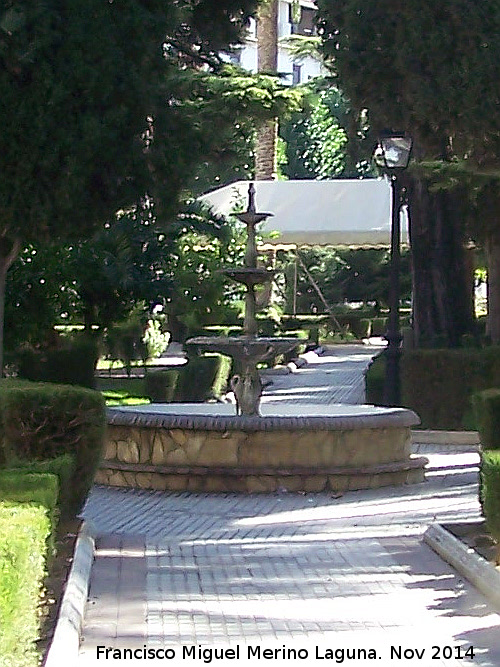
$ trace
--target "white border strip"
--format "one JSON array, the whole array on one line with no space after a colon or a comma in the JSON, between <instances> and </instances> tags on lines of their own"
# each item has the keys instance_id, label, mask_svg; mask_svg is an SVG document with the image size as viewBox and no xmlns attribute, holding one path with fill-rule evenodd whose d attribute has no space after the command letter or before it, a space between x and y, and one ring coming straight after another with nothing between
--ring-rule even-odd
<instances>
[{"instance_id":1,"label":"white border strip","mask_svg":"<svg viewBox=\"0 0 500 667\"><path fill-rule=\"evenodd\" d=\"M415 429L411 431L412 437L412 441L416 444L462 445L465 446L474 445L480 445L479 435L477 431L455 431L433 430L421 430Z\"/></svg>"},{"instance_id":2,"label":"white border strip","mask_svg":"<svg viewBox=\"0 0 500 667\"><path fill-rule=\"evenodd\" d=\"M68 578L62 600L54 635L43 667L61 667L61 665L77 665L81 633L83 624L85 607L88 595L92 563L94 559L95 545L95 530L90 522L83 522L76 542L72 566Z\"/></svg>"},{"instance_id":3,"label":"white border strip","mask_svg":"<svg viewBox=\"0 0 500 667\"><path fill-rule=\"evenodd\" d=\"M495 606L500 608L500 572L485 559L470 548L465 545L439 524L432 524L424 534L424 540L440 557L451 565L466 578Z\"/></svg>"}]
</instances>

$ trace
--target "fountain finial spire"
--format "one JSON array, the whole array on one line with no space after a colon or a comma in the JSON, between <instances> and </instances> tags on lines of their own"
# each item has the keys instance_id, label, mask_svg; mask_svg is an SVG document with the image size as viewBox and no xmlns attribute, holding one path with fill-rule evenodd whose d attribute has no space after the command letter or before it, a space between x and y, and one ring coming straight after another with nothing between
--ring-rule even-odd
<instances>
[{"instance_id":1,"label":"fountain finial spire","mask_svg":"<svg viewBox=\"0 0 500 667\"><path fill-rule=\"evenodd\" d=\"M248 199L248 212L255 213L256 211L255 196L256 192L255 187L253 182L252 181L249 185L248 192L249 196Z\"/></svg>"}]
</instances>

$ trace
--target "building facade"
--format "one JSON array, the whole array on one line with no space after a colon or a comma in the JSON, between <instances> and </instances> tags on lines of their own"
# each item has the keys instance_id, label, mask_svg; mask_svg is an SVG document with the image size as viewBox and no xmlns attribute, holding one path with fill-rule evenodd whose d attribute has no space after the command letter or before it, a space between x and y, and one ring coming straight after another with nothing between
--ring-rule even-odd
<instances>
[{"instance_id":1,"label":"building facade","mask_svg":"<svg viewBox=\"0 0 500 667\"><path fill-rule=\"evenodd\" d=\"M315 3L311 0L277 0L277 17L278 53L277 71L283 75L283 82L289 85L297 85L324 74L324 69L318 60L310 56L298 59L293 56L291 47L287 44L287 39L294 35L309 37L316 34L314 20L317 9ZM258 69L257 29L256 21L252 19L248 30L246 42L236 53L231 56L231 60L247 70L255 73Z\"/></svg>"}]
</instances>

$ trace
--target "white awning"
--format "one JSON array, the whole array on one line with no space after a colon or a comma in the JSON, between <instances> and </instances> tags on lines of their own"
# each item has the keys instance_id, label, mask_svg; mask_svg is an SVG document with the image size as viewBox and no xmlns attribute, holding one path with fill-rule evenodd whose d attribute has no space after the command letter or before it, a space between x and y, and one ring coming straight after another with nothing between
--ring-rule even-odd
<instances>
[{"instance_id":1,"label":"white awning","mask_svg":"<svg viewBox=\"0 0 500 667\"><path fill-rule=\"evenodd\" d=\"M276 239L266 239L266 243L281 244L314 245L381 246L390 246L391 214L391 186L388 179L377 179L297 180L287 181L254 181L256 192L255 200L257 212L268 212L274 214L258 227L259 232L280 232ZM216 213L228 216L239 204L239 210L247 209L249 181L239 181L201 196L200 200L210 205ZM402 240L406 241L406 216L402 216Z\"/></svg>"}]
</instances>

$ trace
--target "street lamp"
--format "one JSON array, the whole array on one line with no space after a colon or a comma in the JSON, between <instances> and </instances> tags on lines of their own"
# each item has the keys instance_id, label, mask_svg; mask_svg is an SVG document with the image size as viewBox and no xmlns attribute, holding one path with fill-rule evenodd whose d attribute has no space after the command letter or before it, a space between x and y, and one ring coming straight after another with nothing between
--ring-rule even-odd
<instances>
[{"instance_id":1,"label":"street lamp","mask_svg":"<svg viewBox=\"0 0 500 667\"><path fill-rule=\"evenodd\" d=\"M400 362L402 337L400 331L399 312L400 290L400 216L403 200L397 177L398 173L408 167L412 145L412 138L402 133L388 133L380 137L379 142L374 154L375 162L386 171L391 181L392 202L391 211L391 251L390 272L389 319L386 337L387 342L386 355L386 368L384 388L384 404L388 406L400 405L401 400Z\"/></svg>"}]
</instances>

